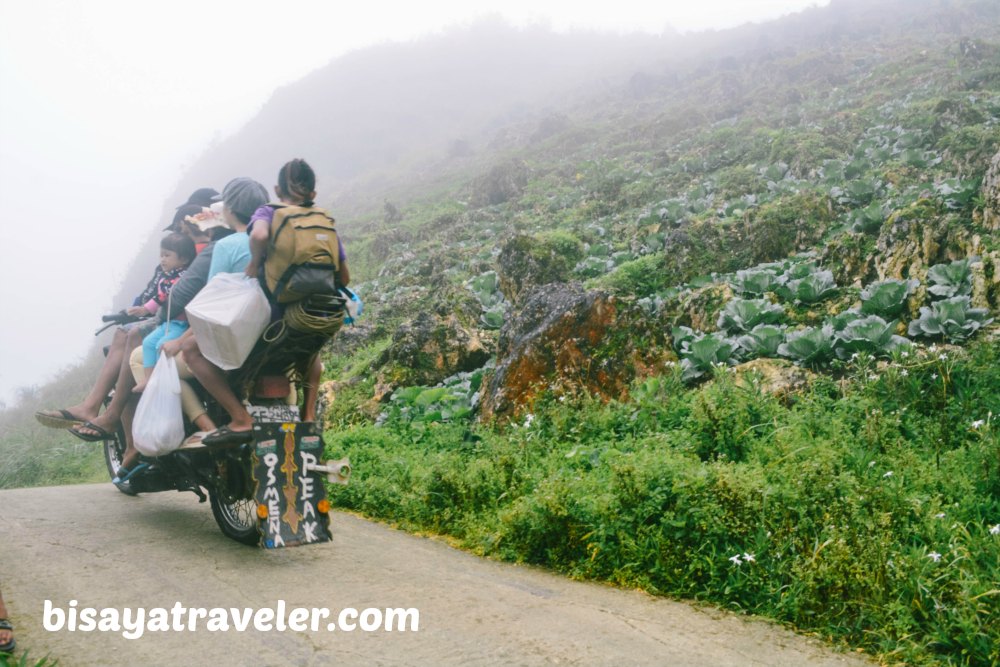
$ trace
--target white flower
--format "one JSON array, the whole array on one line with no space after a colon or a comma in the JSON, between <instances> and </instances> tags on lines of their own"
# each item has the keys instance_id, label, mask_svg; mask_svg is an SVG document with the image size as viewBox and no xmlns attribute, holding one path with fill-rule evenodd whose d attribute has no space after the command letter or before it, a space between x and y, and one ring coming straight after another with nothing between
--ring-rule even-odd
<instances>
[{"instance_id":1,"label":"white flower","mask_svg":"<svg viewBox=\"0 0 1000 667\"><path fill-rule=\"evenodd\" d=\"M942 519L946 517L945 513L941 512L941 513L936 514L934 518L938 519Z\"/></svg>"},{"instance_id":2,"label":"white flower","mask_svg":"<svg viewBox=\"0 0 1000 667\"><path fill-rule=\"evenodd\" d=\"M744 560L748 563L754 563L755 561L755 555L751 553L744 553L743 556Z\"/></svg>"},{"instance_id":3,"label":"white flower","mask_svg":"<svg viewBox=\"0 0 1000 667\"><path fill-rule=\"evenodd\" d=\"M900 375L903 377L907 377L908 375L908 370L904 368L900 371Z\"/></svg>"},{"instance_id":4,"label":"white flower","mask_svg":"<svg viewBox=\"0 0 1000 667\"><path fill-rule=\"evenodd\" d=\"M877 464L876 463L873 459L873 461L870 461L868 465L869 468L873 467Z\"/></svg>"},{"instance_id":5,"label":"white flower","mask_svg":"<svg viewBox=\"0 0 1000 667\"><path fill-rule=\"evenodd\" d=\"M733 556L728 559L736 565L736 566L740 566L742 563L741 559L739 554L737 554Z\"/></svg>"},{"instance_id":6,"label":"white flower","mask_svg":"<svg viewBox=\"0 0 1000 667\"><path fill-rule=\"evenodd\" d=\"M929 347L928 350L931 352L935 352L937 348L936 344L932 343Z\"/></svg>"},{"instance_id":7,"label":"white flower","mask_svg":"<svg viewBox=\"0 0 1000 667\"><path fill-rule=\"evenodd\" d=\"M934 562L939 562L942 556L941 554L935 551L933 551L926 555L929 558Z\"/></svg>"},{"instance_id":8,"label":"white flower","mask_svg":"<svg viewBox=\"0 0 1000 667\"><path fill-rule=\"evenodd\" d=\"M901 353L901 357L904 358L908 358L909 354L909 353L905 351Z\"/></svg>"},{"instance_id":9,"label":"white flower","mask_svg":"<svg viewBox=\"0 0 1000 667\"><path fill-rule=\"evenodd\" d=\"M992 526L989 531L991 535L1000 535L1000 524L995 524L997 525Z\"/></svg>"},{"instance_id":10,"label":"white flower","mask_svg":"<svg viewBox=\"0 0 1000 667\"><path fill-rule=\"evenodd\" d=\"M857 352L855 352L851 355L850 360L852 361L857 359L859 355Z\"/></svg>"},{"instance_id":11,"label":"white flower","mask_svg":"<svg viewBox=\"0 0 1000 667\"><path fill-rule=\"evenodd\" d=\"M981 420L976 420L972 422L971 427L973 429L977 429L984 425L985 424L985 420L979 419Z\"/></svg>"},{"instance_id":12,"label":"white flower","mask_svg":"<svg viewBox=\"0 0 1000 667\"><path fill-rule=\"evenodd\" d=\"M878 379L878 376L875 374L873 373L868 375L868 379L871 381L874 381Z\"/></svg>"},{"instance_id":13,"label":"white flower","mask_svg":"<svg viewBox=\"0 0 1000 667\"><path fill-rule=\"evenodd\" d=\"M936 380L938 377L939 376L935 373L932 373L931 378L932 380Z\"/></svg>"},{"instance_id":14,"label":"white flower","mask_svg":"<svg viewBox=\"0 0 1000 667\"><path fill-rule=\"evenodd\" d=\"M943 353L938 356L939 360L943 361L947 360L948 357L946 353Z\"/></svg>"},{"instance_id":15,"label":"white flower","mask_svg":"<svg viewBox=\"0 0 1000 667\"><path fill-rule=\"evenodd\" d=\"M883 478L888 478L892 476L893 475L893 471L889 470L891 471L888 471L883 474Z\"/></svg>"},{"instance_id":16,"label":"white flower","mask_svg":"<svg viewBox=\"0 0 1000 667\"><path fill-rule=\"evenodd\" d=\"M526 416L524 423L524 427L526 428L530 426L534 419L534 415L530 413L529 412Z\"/></svg>"}]
</instances>

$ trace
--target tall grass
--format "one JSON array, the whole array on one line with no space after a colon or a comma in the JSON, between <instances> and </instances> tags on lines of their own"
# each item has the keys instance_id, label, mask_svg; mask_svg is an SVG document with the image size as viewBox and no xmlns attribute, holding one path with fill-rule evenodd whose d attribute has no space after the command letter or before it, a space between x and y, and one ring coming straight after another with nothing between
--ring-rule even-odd
<instances>
[{"instance_id":1,"label":"tall grass","mask_svg":"<svg viewBox=\"0 0 1000 667\"><path fill-rule=\"evenodd\" d=\"M331 489L337 504L414 529L448 534L474 552L506 560L542 564L575 577L607 581L652 592L710 601L730 608L767 616L906 664L995 664L1000 658L1000 446L995 415L1000 415L1000 350L995 343L979 343L965 355L929 353L878 368L862 358L840 381L821 377L789 405L723 372L701 388L686 391L675 373L637 386L630 403L544 400L529 419L501 428L464 424L421 424L391 420L382 427L362 426L327 434L331 454L350 456L357 476L348 487Z\"/></svg>"}]
</instances>

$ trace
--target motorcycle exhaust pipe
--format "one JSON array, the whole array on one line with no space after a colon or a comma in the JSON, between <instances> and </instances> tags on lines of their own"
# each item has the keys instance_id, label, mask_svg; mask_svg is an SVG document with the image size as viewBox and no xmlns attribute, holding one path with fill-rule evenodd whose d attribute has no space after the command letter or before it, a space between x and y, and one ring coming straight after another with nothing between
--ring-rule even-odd
<instances>
[{"instance_id":1,"label":"motorcycle exhaust pipe","mask_svg":"<svg viewBox=\"0 0 1000 667\"><path fill-rule=\"evenodd\" d=\"M325 461L322 465L306 463L305 467L307 471L323 472L327 473L327 480L331 483L346 485L348 482L352 471L349 459L345 457L344 459Z\"/></svg>"}]
</instances>

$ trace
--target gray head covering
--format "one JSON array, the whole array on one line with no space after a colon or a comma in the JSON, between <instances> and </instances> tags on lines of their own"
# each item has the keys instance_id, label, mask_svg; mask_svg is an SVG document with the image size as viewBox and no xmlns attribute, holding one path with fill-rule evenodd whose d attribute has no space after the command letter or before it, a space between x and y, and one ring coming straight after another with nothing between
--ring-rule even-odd
<instances>
[{"instance_id":1,"label":"gray head covering","mask_svg":"<svg viewBox=\"0 0 1000 667\"><path fill-rule=\"evenodd\" d=\"M226 184L221 195L214 197L214 201L223 201L230 210L237 214L249 217L261 206L267 202L268 197L266 187L248 177L237 177Z\"/></svg>"}]
</instances>

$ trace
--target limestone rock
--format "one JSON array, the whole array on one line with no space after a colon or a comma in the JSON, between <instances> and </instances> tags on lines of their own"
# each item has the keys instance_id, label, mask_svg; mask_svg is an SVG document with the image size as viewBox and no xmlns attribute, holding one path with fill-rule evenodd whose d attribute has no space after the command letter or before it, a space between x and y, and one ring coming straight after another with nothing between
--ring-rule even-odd
<instances>
[{"instance_id":1,"label":"limestone rock","mask_svg":"<svg viewBox=\"0 0 1000 667\"><path fill-rule=\"evenodd\" d=\"M423 312L414 319L402 325L395 333L391 344L376 363L380 368L375 385L383 395L400 386L433 385L456 373L474 370L484 365L491 355L491 351L477 330L464 328L454 314L443 316L433 313Z\"/></svg>"},{"instance_id":2,"label":"limestone rock","mask_svg":"<svg viewBox=\"0 0 1000 667\"><path fill-rule=\"evenodd\" d=\"M585 291L579 283L539 286L526 295L521 311L506 321L501 331L498 346L496 368L483 382L482 417L509 417L530 406L540 392L549 389L556 391L583 391L609 399L625 397L632 382L661 368L667 348L661 326L646 320L642 310L603 291Z\"/></svg>"},{"instance_id":3,"label":"limestone rock","mask_svg":"<svg viewBox=\"0 0 1000 667\"><path fill-rule=\"evenodd\" d=\"M752 377L758 380L760 388L765 393L785 399L806 387L812 379L816 377L815 373L784 360L779 359L761 358L735 366L734 370L737 384L741 386L748 386Z\"/></svg>"},{"instance_id":4,"label":"limestone rock","mask_svg":"<svg viewBox=\"0 0 1000 667\"><path fill-rule=\"evenodd\" d=\"M727 302L734 298L733 290L728 283L713 283L681 295L664 305L664 311L667 315L665 325L668 331L677 326L687 326L703 332L711 332L716 330L718 317L720 312Z\"/></svg>"},{"instance_id":5,"label":"limestone rock","mask_svg":"<svg viewBox=\"0 0 1000 667\"><path fill-rule=\"evenodd\" d=\"M983 213L983 225L993 231L1000 231L1000 151L993 158L984 178L981 190L983 199L985 203Z\"/></svg>"},{"instance_id":6,"label":"limestone rock","mask_svg":"<svg viewBox=\"0 0 1000 667\"><path fill-rule=\"evenodd\" d=\"M523 293L533 287L556 282L564 282L568 280L574 267L583 258L583 247L581 242L570 234L556 232L541 236L516 235L505 243L498 257L498 268L499 288L507 300L516 304Z\"/></svg>"}]
</instances>

